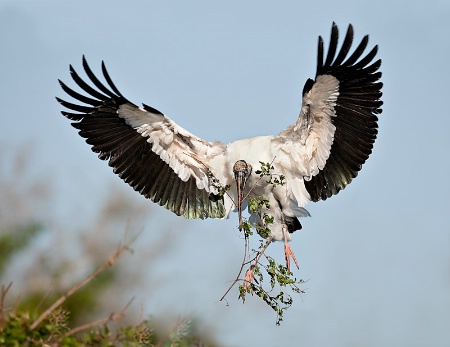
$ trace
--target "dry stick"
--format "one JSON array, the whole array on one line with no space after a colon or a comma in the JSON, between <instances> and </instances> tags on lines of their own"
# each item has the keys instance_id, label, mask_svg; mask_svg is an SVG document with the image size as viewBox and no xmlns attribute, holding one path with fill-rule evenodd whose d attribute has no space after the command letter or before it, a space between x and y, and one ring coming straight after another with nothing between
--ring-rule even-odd
<instances>
[{"instance_id":1,"label":"dry stick","mask_svg":"<svg viewBox=\"0 0 450 347\"><path fill-rule=\"evenodd\" d=\"M140 311L138 324L137 324L138 326L141 325L142 321L143 313L143 303L141 303L140 306Z\"/></svg>"},{"instance_id":2,"label":"dry stick","mask_svg":"<svg viewBox=\"0 0 450 347\"><path fill-rule=\"evenodd\" d=\"M12 285L12 282L10 282L6 287L3 285L1 286L0 303L0 330L1 330L5 327L6 323L5 314L4 301L7 294Z\"/></svg>"},{"instance_id":3,"label":"dry stick","mask_svg":"<svg viewBox=\"0 0 450 347\"><path fill-rule=\"evenodd\" d=\"M258 252L256 256L253 260L251 265L250 265L249 269L252 269L258 262L260 258L267 248L270 243L271 243L272 239L271 237L268 237L264 246ZM246 251L244 254L244 259L241 265L241 267L237 276L231 285L219 301L222 301L226 296L235 284L239 281L239 277L242 272L242 270L245 265L245 261Z\"/></svg>"},{"instance_id":4,"label":"dry stick","mask_svg":"<svg viewBox=\"0 0 450 347\"><path fill-rule=\"evenodd\" d=\"M69 336L81 331L104 324L117 320L125 316L125 312L126 310L134 299L133 297L122 309L122 310L116 313L112 313L109 317L89 323L80 326L72 329L68 331L65 335L65 336Z\"/></svg>"},{"instance_id":5,"label":"dry stick","mask_svg":"<svg viewBox=\"0 0 450 347\"><path fill-rule=\"evenodd\" d=\"M236 277L231 285L219 300L220 301L224 300L226 296L229 292L239 280L239 276L241 275L244 265L245 267L245 262L247 251L247 244L244 248L244 254L243 261L242 261L240 269ZM248 238L246 238L246 243L248 242Z\"/></svg>"},{"instance_id":6,"label":"dry stick","mask_svg":"<svg viewBox=\"0 0 450 347\"><path fill-rule=\"evenodd\" d=\"M259 250L256 256L252 262L249 269L253 268L259 261L260 258L264 253L268 246L272 241L273 238L270 235L266 240L266 242L264 246Z\"/></svg>"},{"instance_id":7,"label":"dry stick","mask_svg":"<svg viewBox=\"0 0 450 347\"><path fill-rule=\"evenodd\" d=\"M67 299L82 287L108 268L113 266L116 260L129 246L129 244L124 244L117 249L113 255L109 257L107 261L84 279L70 289L65 293L58 299L46 310L38 317L30 327L30 330L33 330L49 315Z\"/></svg>"},{"instance_id":8,"label":"dry stick","mask_svg":"<svg viewBox=\"0 0 450 347\"><path fill-rule=\"evenodd\" d=\"M12 308L11 312L14 314L16 313L18 307L23 296L23 295L22 291L17 297Z\"/></svg>"},{"instance_id":9,"label":"dry stick","mask_svg":"<svg viewBox=\"0 0 450 347\"><path fill-rule=\"evenodd\" d=\"M264 176L265 175L260 175L259 179L255 182L254 183L247 194L245 196L243 200L245 200L250 194L254 189L259 182ZM273 163L276 157L277 156L275 156L269 165L272 166Z\"/></svg>"},{"instance_id":10,"label":"dry stick","mask_svg":"<svg viewBox=\"0 0 450 347\"><path fill-rule=\"evenodd\" d=\"M249 190L247 194L244 196L243 201L248 198L251 193L255 188L256 186L263 177L264 176L260 176L257 180L257 181L254 182L252 186Z\"/></svg>"},{"instance_id":11,"label":"dry stick","mask_svg":"<svg viewBox=\"0 0 450 347\"><path fill-rule=\"evenodd\" d=\"M41 309L40 308L44 303L44 302L50 294L53 288L53 280L49 287L47 291L42 297L40 301L36 307L35 310L35 312L37 312Z\"/></svg>"},{"instance_id":12,"label":"dry stick","mask_svg":"<svg viewBox=\"0 0 450 347\"><path fill-rule=\"evenodd\" d=\"M244 248L244 257L239 270L238 274L231 285L220 299L219 301L225 300L224 299L229 292L239 280L239 278L246 263L245 261L247 252L247 248L249 247L248 238L246 238L246 244ZM271 243L272 239L272 237L268 237L266 243L262 249L258 252L251 265L249 269L252 269L258 262L261 256L267 248L270 243ZM248 197L255 188L258 183L263 177L264 176L260 176L254 183L242 200L244 201L244 200L248 198ZM274 158L270 164L271 166L275 158L275 156Z\"/></svg>"},{"instance_id":13,"label":"dry stick","mask_svg":"<svg viewBox=\"0 0 450 347\"><path fill-rule=\"evenodd\" d=\"M3 314L4 310L4 301L7 294L7 293L11 287L12 286L12 282L10 282L6 287L3 285L1 286L0 303L0 314Z\"/></svg>"}]
</instances>

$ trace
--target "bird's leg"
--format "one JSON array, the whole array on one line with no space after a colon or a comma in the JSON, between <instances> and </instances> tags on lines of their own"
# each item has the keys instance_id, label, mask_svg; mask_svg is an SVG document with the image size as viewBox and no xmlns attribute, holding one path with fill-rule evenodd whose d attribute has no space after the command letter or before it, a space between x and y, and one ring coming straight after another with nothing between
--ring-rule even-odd
<instances>
[{"instance_id":1,"label":"bird's leg","mask_svg":"<svg viewBox=\"0 0 450 347\"><path fill-rule=\"evenodd\" d=\"M283 223L282 227L284 238L284 247L286 264L289 271L290 271L290 258L291 256L295 263L297 268L299 269L299 266L295 256L289 244L288 243L287 237L288 229L287 231L287 226Z\"/></svg>"},{"instance_id":2,"label":"bird's leg","mask_svg":"<svg viewBox=\"0 0 450 347\"><path fill-rule=\"evenodd\" d=\"M254 276L253 270L254 266L253 263L247 270L245 274L243 287L244 291L246 291L249 285L253 282Z\"/></svg>"},{"instance_id":3,"label":"bird's leg","mask_svg":"<svg viewBox=\"0 0 450 347\"><path fill-rule=\"evenodd\" d=\"M260 258L264 253L268 246L272 241L272 236L269 236L266 240L266 242L263 247L259 250L256 256L251 263L250 267L249 268L246 272L244 279L243 289L246 291L248 287L253 281L254 277L254 273L253 270Z\"/></svg>"}]
</instances>

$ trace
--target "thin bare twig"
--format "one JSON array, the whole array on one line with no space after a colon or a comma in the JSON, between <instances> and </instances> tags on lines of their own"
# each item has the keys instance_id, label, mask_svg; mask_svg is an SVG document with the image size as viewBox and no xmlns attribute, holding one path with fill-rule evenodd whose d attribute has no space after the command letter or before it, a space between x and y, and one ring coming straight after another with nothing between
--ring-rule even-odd
<instances>
[{"instance_id":1,"label":"thin bare twig","mask_svg":"<svg viewBox=\"0 0 450 347\"><path fill-rule=\"evenodd\" d=\"M251 276L250 278L253 279L253 269L259 261L260 257L262 256L269 245L272 241L272 237L269 236L266 240L266 242L262 248L257 252L257 254L251 263L251 264L248 270L246 271L249 272L250 270ZM245 281L244 286L244 290L246 290L248 285L252 282L247 279L247 272L244 281Z\"/></svg>"},{"instance_id":2,"label":"thin bare twig","mask_svg":"<svg viewBox=\"0 0 450 347\"><path fill-rule=\"evenodd\" d=\"M58 299L46 310L36 319L30 327L30 330L33 330L59 306L64 303L64 301L89 282L103 272L108 268L112 267L117 259L125 250L129 248L131 242L122 245L110 256L106 262L85 278L71 288Z\"/></svg>"},{"instance_id":3,"label":"thin bare twig","mask_svg":"<svg viewBox=\"0 0 450 347\"><path fill-rule=\"evenodd\" d=\"M65 335L65 336L69 336L84 330L104 324L117 320L125 316L125 312L130 305L134 299L133 297L119 312L115 313L113 313L108 317L89 323L79 326L68 331Z\"/></svg>"},{"instance_id":4,"label":"thin bare twig","mask_svg":"<svg viewBox=\"0 0 450 347\"><path fill-rule=\"evenodd\" d=\"M8 292L12 285L12 282L10 282L6 287L3 285L1 286L0 303L0 330L4 330L2 329L6 326L5 309L4 304L5 298Z\"/></svg>"},{"instance_id":5,"label":"thin bare twig","mask_svg":"<svg viewBox=\"0 0 450 347\"><path fill-rule=\"evenodd\" d=\"M245 261L247 255L247 251L249 251L249 237L246 235L245 239L244 254L243 260L240 267L239 271L236 277L230 286L219 300L219 301L223 301L229 292L240 279L241 274L245 265L250 262L251 264L247 271L253 271L253 269L259 261L260 258L265 251L272 240L271 236L268 237L264 246L259 250L254 258L248 262ZM264 176L265 175L261 175L252 185L247 193L243 198L239 205L248 198L253 191ZM244 283L245 289L249 282L247 276L247 272L244 279ZM241 219L239 222L239 230L241 230L242 224ZM272 166L272 165L276 157L276 155L272 160L269 165ZM239 210L238 212L240 213L243 211Z\"/></svg>"},{"instance_id":6,"label":"thin bare twig","mask_svg":"<svg viewBox=\"0 0 450 347\"><path fill-rule=\"evenodd\" d=\"M252 270L256 265L259 261L260 258L265 251L272 240L273 239L269 236L266 241L265 245L259 250L257 254L253 259L249 268L249 270ZM240 279L240 276L244 267L247 262L245 262L246 255L246 251L247 247L245 247L244 256L244 258L241 264L241 266L238 274L234 280L231 285L224 294L219 301L220 301L224 300L226 296L229 292ZM246 244L248 241L248 239L246 239ZM245 278L244 281L246 281Z\"/></svg>"},{"instance_id":7,"label":"thin bare twig","mask_svg":"<svg viewBox=\"0 0 450 347\"><path fill-rule=\"evenodd\" d=\"M3 314L4 310L4 301L6 297L7 293L11 287L12 286L12 282L10 282L6 287L3 285L1 286L0 303L0 314Z\"/></svg>"},{"instance_id":8,"label":"thin bare twig","mask_svg":"<svg viewBox=\"0 0 450 347\"><path fill-rule=\"evenodd\" d=\"M219 302L224 300L227 295L229 292L239 280L240 278L240 276L245 265L245 261L247 254L247 249L248 237L246 237L246 241L245 242L246 244L244 248L244 254L242 263L238 273L236 277L230 286L219 300Z\"/></svg>"},{"instance_id":9,"label":"thin bare twig","mask_svg":"<svg viewBox=\"0 0 450 347\"><path fill-rule=\"evenodd\" d=\"M243 201L248 198L248 197L253 190L254 190L256 186L259 182L264 176L262 174L254 183L251 188L250 188L248 192L244 197ZM270 163L270 165L271 167L273 163L276 157L276 155Z\"/></svg>"},{"instance_id":10,"label":"thin bare twig","mask_svg":"<svg viewBox=\"0 0 450 347\"><path fill-rule=\"evenodd\" d=\"M141 325L142 321L143 313L143 303L141 303L140 306L140 311L138 324L137 324L138 326Z\"/></svg>"},{"instance_id":11,"label":"thin bare twig","mask_svg":"<svg viewBox=\"0 0 450 347\"><path fill-rule=\"evenodd\" d=\"M14 315L15 314L22 298L23 296L23 292L20 292L15 301L11 311Z\"/></svg>"},{"instance_id":12,"label":"thin bare twig","mask_svg":"<svg viewBox=\"0 0 450 347\"><path fill-rule=\"evenodd\" d=\"M43 304L45 300L50 294L53 288L53 280L45 294L42 297L40 301L36 307L35 310L37 313L40 309L40 308Z\"/></svg>"}]
</instances>

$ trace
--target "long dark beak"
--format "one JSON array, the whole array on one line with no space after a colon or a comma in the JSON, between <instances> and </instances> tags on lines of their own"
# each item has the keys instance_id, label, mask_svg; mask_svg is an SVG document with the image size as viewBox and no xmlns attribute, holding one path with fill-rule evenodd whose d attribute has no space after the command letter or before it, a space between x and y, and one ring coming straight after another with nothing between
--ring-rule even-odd
<instances>
[{"instance_id":1,"label":"long dark beak","mask_svg":"<svg viewBox=\"0 0 450 347\"><path fill-rule=\"evenodd\" d=\"M238 210L239 224L239 230L242 231L242 204L244 199L245 189L246 182L252 171L252 166L248 164L243 160L238 160L233 167L233 171L235 176L237 191L237 200L235 203Z\"/></svg>"},{"instance_id":2,"label":"long dark beak","mask_svg":"<svg viewBox=\"0 0 450 347\"><path fill-rule=\"evenodd\" d=\"M238 211L239 225L239 229L241 232L242 228L242 203L244 199L244 195L246 182L248 177L248 173L244 171L240 170L235 172L235 176L237 191L237 203L236 201Z\"/></svg>"}]
</instances>

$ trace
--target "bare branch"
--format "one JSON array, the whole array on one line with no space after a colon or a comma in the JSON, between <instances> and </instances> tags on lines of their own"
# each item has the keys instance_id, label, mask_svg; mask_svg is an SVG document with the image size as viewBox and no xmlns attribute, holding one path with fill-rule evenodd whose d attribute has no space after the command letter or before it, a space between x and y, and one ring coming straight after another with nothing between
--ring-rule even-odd
<instances>
[{"instance_id":1,"label":"bare branch","mask_svg":"<svg viewBox=\"0 0 450 347\"><path fill-rule=\"evenodd\" d=\"M40 308L43 304L45 300L50 294L53 288L53 280L48 289L44 294L35 309L36 312L39 311Z\"/></svg>"},{"instance_id":2,"label":"bare branch","mask_svg":"<svg viewBox=\"0 0 450 347\"><path fill-rule=\"evenodd\" d=\"M263 177L262 174L254 183L250 189L249 190L247 194L245 195L243 200L247 199L250 194L255 188L256 186ZM270 163L270 165L271 167L273 163L276 157L277 156L275 156Z\"/></svg>"},{"instance_id":3,"label":"bare branch","mask_svg":"<svg viewBox=\"0 0 450 347\"><path fill-rule=\"evenodd\" d=\"M113 266L118 258L124 251L128 249L130 244L134 239L130 243L126 243L122 245L110 256L106 262L85 278L71 288L58 299L46 310L36 319L30 327L30 330L33 330L58 307L68 298L76 292L82 287L88 283L99 275L107 269Z\"/></svg>"},{"instance_id":4,"label":"bare branch","mask_svg":"<svg viewBox=\"0 0 450 347\"><path fill-rule=\"evenodd\" d=\"M11 312L14 314L16 313L18 307L23 296L23 292L20 292L15 301Z\"/></svg>"},{"instance_id":5,"label":"bare branch","mask_svg":"<svg viewBox=\"0 0 450 347\"><path fill-rule=\"evenodd\" d=\"M246 290L248 285L252 282L248 281L247 273L250 272L252 273L253 272L253 268L258 264L260 258L267 248L272 241L272 237L270 235L266 240L266 242L262 248L257 252L257 254L251 263L251 264L246 274L244 286L244 290Z\"/></svg>"},{"instance_id":6,"label":"bare branch","mask_svg":"<svg viewBox=\"0 0 450 347\"><path fill-rule=\"evenodd\" d=\"M3 285L1 286L0 303L0 331L4 329L6 325L5 313L5 309L4 304L5 298L8 292L12 285L12 282L10 282L6 287Z\"/></svg>"},{"instance_id":7,"label":"bare branch","mask_svg":"<svg viewBox=\"0 0 450 347\"><path fill-rule=\"evenodd\" d=\"M244 267L247 262L245 262L247 251L247 244L244 250L244 258L241 264L240 270L239 270L238 274L234 280L231 285L220 299L219 301L223 301L229 292L240 279L240 276ZM272 240L272 237L268 237L264 246L260 249L255 257L251 262L251 264L248 270L248 271L252 271L255 266L258 262L260 258L265 251ZM248 280L244 279L245 283L244 285L248 285ZM248 238L246 238L246 243L248 243Z\"/></svg>"},{"instance_id":8,"label":"bare branch","mask_svg":"<svg viewBox=\"0 0 450 347\"><path fill-rule=\"evenodd\" d=\"M120 311L116 313L112 313L109 317L79 326L68 331L65 335L65 336L69 336L84 330L104 324L117 320L125 316L125 312L130 305L134 299L133 297Z\"/></svg>"},{"instance_id":9,"label":"bare branch","mask_svg":"<svg viewBox=\"0 0 450 347\"><path fill-rule=\"evenodd\" d=\"M227 295L229 292L239 280L241 274L244 266L245 266L245 261L247 254L247 246L245 246L244 249L244 254L242 263L238 273L236 277L229 288L226 291L223 295L219 300L219 302L224 300ZM247 245L248 242L248 237L246 235L245 241Z\"/></svg>"}]
</instances>

